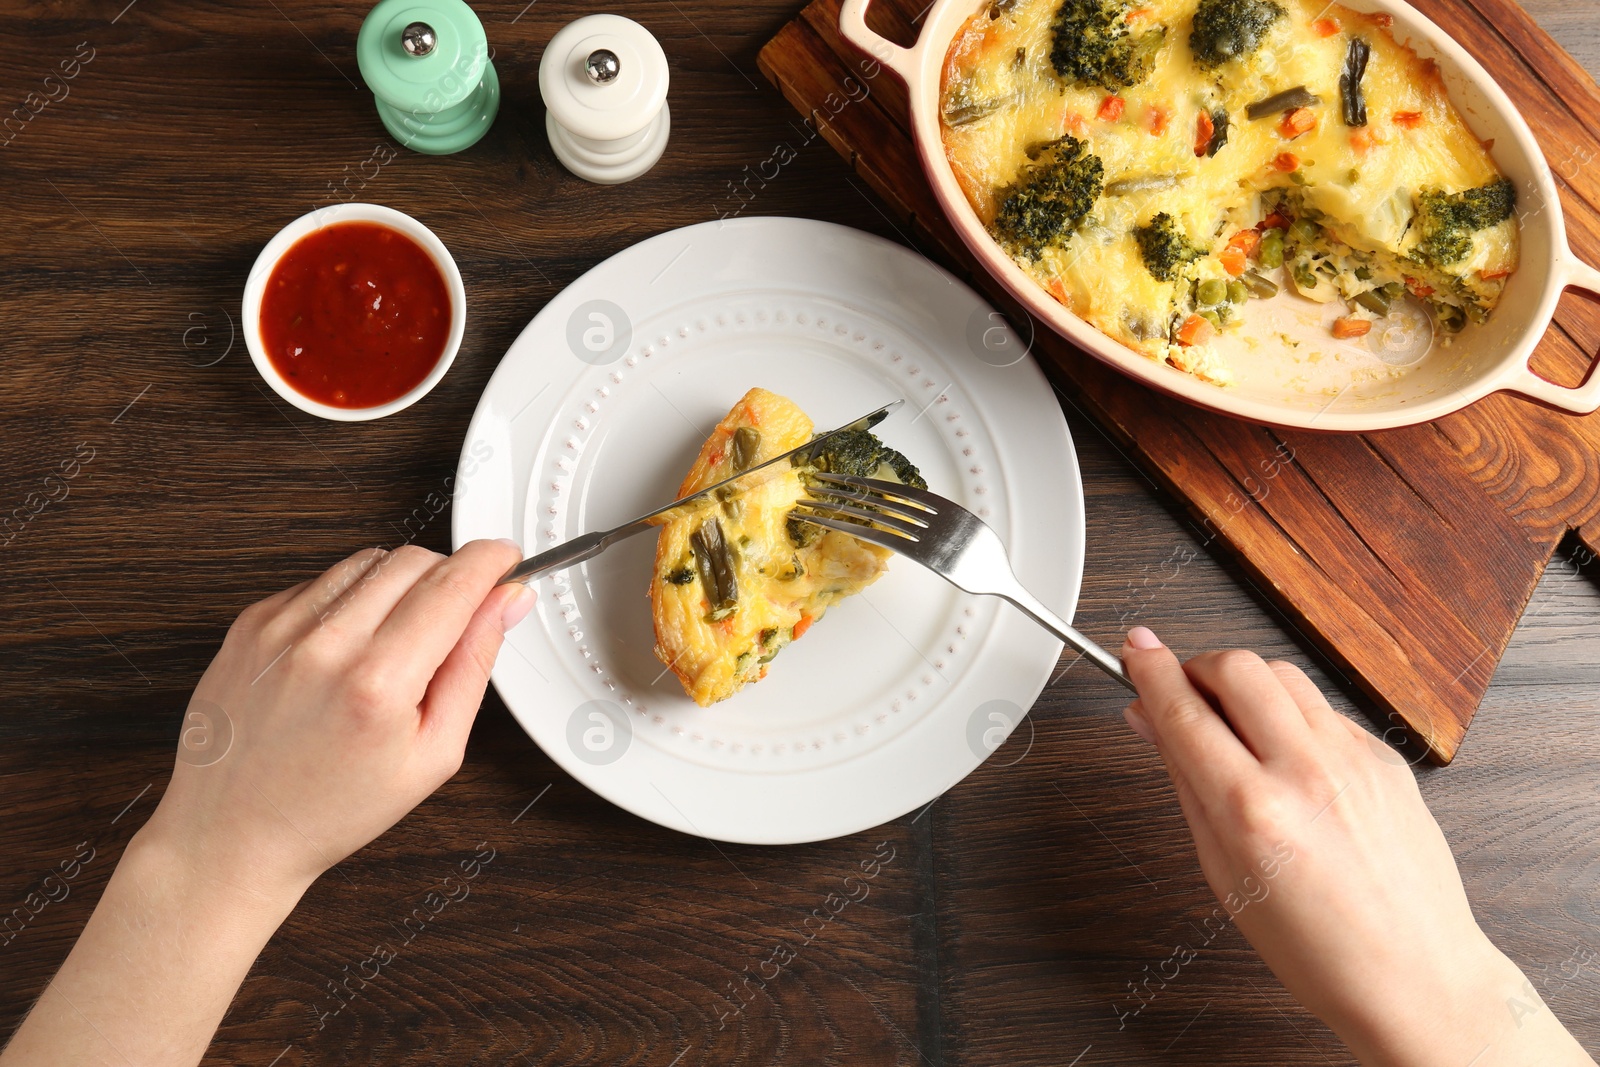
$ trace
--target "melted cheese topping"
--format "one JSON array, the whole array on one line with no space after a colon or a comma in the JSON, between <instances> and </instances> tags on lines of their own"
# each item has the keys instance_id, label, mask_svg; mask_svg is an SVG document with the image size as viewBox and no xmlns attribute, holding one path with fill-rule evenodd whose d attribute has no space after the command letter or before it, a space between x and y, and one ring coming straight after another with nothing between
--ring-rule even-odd
<instances>
[{"instance_id":1,"label":"melted cheese topping","mask_svg":"<svg viewBox=\"0 0 1600 1067\"><path fill-rule=\"evenodd\" d=\"M1452 107L1436 66L1400 43L1375 18L1317 0L1280 0L1288 15L1277 20L1255 54L1206 72L1196 66L1188 41L1197 0L1147 0L1126 16L1131 35L1165 26L1166 36L1148 79L1120 91L1070 85L1055 74L1050 61L1051 24L1061 0L1021 0L980 10L957 36L946 58L942 87L945 154L972 206L987 226L1029 159L1028 148L1071 134L1103 162L1105 184L1153 176L1175 179L1168 187L1121 195L1102 194L1069 242L1013 258L1060 302L1106 334L1142 352L1221 384L1230 373L1205 347L1174 344L1176 326L1194 305L1194 282L1231 277L1215 257L1233 234L1260 222L1275 201L1319 220L1328 239L1364 253L1364 276L1377 270L1379 281L1405 279L1413 294L1468 307L1478 319L1493 307L1517 259L1516 217L1474 234L1471 255L1440 273L1406 258L1416 247L1413 194L1425 187L1457 193L1501 177L1492 160ZM1130 231L1163 211L1191 241L1210 255L1165 283L1151 276ZM1302 84L1319 98L1313 128L1292 138L1280 125L1281 115L1247 119L1246 106ZM1339 79L1350 40L1358 35L1372 47L1363 81L1369 125L1354 129L1343 124ZM1227 143L1212 157L1195 154L1201 114L1221 108L1230 116ZM1293 157L1294 172L1279 168L1285 154Z\"/></svg>"},{"instance_id":2,"label":"melted cheese topping","mask_svg":"<svg viewBox=\"0 0 1600 1067\"><path fill-rule=\"evenodd\" d=\"M774 655L821 617L831 604L868 586L884 572L890 552L829 530L805 547L798 547L788 536L788 515L805 491L802 468L790 468L731 499L670 520L660 531L650 592L658 658L677 675L689 696L703 707L727 698L744 685L763 678ZM749 391L718 425L707 440L678 491L681 498L806 443L813 435L813 423L792 401L758 387ZM719 523L730 554L737 593L731 612L714 612L690 538L704 523ZM736 467L735 438L742 429L758 435L754 452Z\"/></svg>"}]
</instances>

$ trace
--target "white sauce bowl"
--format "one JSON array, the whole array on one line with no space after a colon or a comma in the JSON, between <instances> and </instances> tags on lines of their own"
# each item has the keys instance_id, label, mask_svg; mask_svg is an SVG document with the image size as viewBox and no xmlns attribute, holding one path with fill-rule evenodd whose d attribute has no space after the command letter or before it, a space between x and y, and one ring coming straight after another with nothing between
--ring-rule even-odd
<instances>
[{"instance_id":1,"label":"white sauce bowl","mask_svg":"<svg viewBox=\"0 0 1600 1067\"><path fill-rule=\"evenodd\" d=\"M286 225L266 244L252 268L243 292L242 323L247 349L258 372L279 396L304 412L333 421L367 421L399 412L426 396L451 367L463 337L466 319L466 295L460 272L447 248L432 231L412 217L394 209L374 204L352 203L314 210ZM360 408L346 408L325 404L301 393L282 376L266 355L260 327L261 304L267 282L282 256L301 238L326 226L351 222L379 223L412 239L429 254L445 282L451 303L452 319L444 350L427 377L405 394L384 404Z\"/></svg>"}]
</instances>

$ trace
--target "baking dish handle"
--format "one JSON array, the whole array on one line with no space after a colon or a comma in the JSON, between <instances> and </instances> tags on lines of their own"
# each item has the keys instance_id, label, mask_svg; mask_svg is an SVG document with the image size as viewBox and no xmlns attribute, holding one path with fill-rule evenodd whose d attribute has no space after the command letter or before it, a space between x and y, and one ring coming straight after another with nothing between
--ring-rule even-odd
<instances>
[{"instance_id":1,"label":"baking dish handle","mask_svg":"<svg viewBox=\"0 0 1600 1067\"><path fill-rule=\"evenodd\" d=\"M914 66L914 49L908 49L892 42L873 31L867 25L865 17L870 0L844 0L839 17L839 30L846 40L894 72L901 80L909 83Z\"/></svg>"},{"instance_id":2,"label":"baking dish handle","mask_svg":"<svg viewBox=\"0 0 1600 1067\"><path fill-rule=\"evenodd\" d=\"M1592 367L1585 381L1575 388L1559 385L1535 374L1525 362L1509 378L1504 388L1572 414L1589 415L1600 409L1600 369ZM1569 253L1565 269L1564 287L1576 287L1600 297L1600 271Z\"/></svg>"}]
</instances>

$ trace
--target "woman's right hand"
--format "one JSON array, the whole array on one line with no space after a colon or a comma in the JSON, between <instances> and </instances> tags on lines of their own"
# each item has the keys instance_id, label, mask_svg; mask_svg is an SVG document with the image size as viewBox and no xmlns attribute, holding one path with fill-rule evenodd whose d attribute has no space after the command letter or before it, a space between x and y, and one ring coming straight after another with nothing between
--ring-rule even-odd
<instances>
[{"instance_id":1,"label":"woman's right hand","mask_svg":"<svg viewBox=\"0 0 1600 1067\"><path fill-rule=\"evenodd\" d=\"M320 874L389 828L457 771L504 632L532 608L534 593L528 586L495 584L522 554L510 541L476 541L447 558L413 545L359 552L320 576L250 606L238 617L195 691L172 780L141 838L183 855L193 868L291 903ZM189 746L191 720L221 737L218 751L198 753Z\"/></svg>"},{"instance_id":2,"label":"woman's right hand","mask_svg":"<svg viewBox=\"0 0 1600 1067\"><path fill-rule=\"evenodd\" d=\"M1300 669L1241 650L1205 653L1182 664L1148 629L1135 627L1121 653L1141 696L1124 713L1133 729L1157 747L1172 778L1207 881L1241 930L1291 993L1332 1027L1365 1064L1491 1067L1500 1064L1594 1064L1549 1011L1518 968L1491 944L1472 914L1450 847L1424 803L1410 768L1397 752L1333 709Z\"/></svg>"}]
</instances>

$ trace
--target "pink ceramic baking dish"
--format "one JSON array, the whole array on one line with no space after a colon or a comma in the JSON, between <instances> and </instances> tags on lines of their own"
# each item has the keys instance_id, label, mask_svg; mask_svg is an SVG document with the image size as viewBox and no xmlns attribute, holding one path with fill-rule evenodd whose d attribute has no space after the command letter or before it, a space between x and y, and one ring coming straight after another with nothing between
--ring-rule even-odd
<instances>
[{"instance_id":1,"label":"pink ceramic baking dish","mask_svg":"<svg viewBox=\"0 0 1600 1067\"><path fill-rule=\"evenodd\" d=\"M1467 328L1447 347L1438 345L1392 378L1354 383L1282 372L1294 358L1263 343L1259 374L1242 365L1235 384L1220 388L1158 362L1106 336L1062 306L1017 267L989 235L959 187L942 148L940 110L941 72L949 46L967 19L990 0L934 0L915 45L902 48L869 29L864 18L871 0L844 0L840 21L842 36L895 73L907 85L913 134L924 170L946 215L978 261L1037 319L1120 372L1161 391L1219 412L1272 425L1334 431L1370 431L1426 422L1458 410L1496 391L1509 391L1567 412L1586 415L1600 408L1600 373L1591 372L1578 388L1559 386L1531 372L1527 362L1550 322L1560 294L1569 285L1600 293L1600 272L1575 257L1567 244L1560 201L1549 166L1524 120L1489 74L1439 27L1401 0L1380 4L1354 0L1352 10L1392 13L1395 37L1439 64L1451 99L1476 136L1493 143L1492 154L1502 172L1517 185L1522 258L1489 322Z\"/></svg>"}]
</instances>

